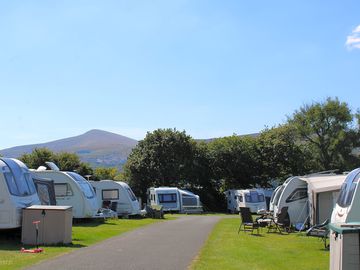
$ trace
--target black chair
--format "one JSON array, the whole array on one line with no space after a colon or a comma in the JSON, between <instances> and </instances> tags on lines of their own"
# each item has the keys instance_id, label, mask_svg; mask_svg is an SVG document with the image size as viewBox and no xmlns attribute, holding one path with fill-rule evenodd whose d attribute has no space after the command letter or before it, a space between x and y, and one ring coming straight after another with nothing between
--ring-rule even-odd
<instances>
[{"instance_id":1,"label":"black chair","mask_svg":"<svg viewBox=\"0 0 360 270\"><path fill-rule=\"evenodd\" d=\"M256 230L257 228L257 234L259 234L259 227L260 227L258 223L253 221L253 219L249 208L247 207L240 207L240 212L241 222L240 226L238 230L238 235L241 230L245 231L251 231L252 234L255 228Z\"/></svg>"},{"instance_id":2,"label":"black chair","mask_svg":"<svg viewBox=\"0 0 360 270\"><path fill-rule=\"evenodd\" d=\"M286 231L286 232L290 232L290 224L288 212L288 207L286 206L284 207L283 207L275 218L272 223L269 227L268 232L278 232L281 234Z\"/></svg>"},{"instance_id":3,"label":"black chair","mask_svg":"<svg viewBox=\"0 0 360 270\"><path fill-rule=\"evenodd\" d=\"M327 240L329 233L328 225L330 220L328 219L326 219L323 223L312 226L311 228L307 230L306 235L309 236L319 237L323 242L324 243L324 247L325 249L329 249L329 244L327 244Z\"/></svg>"},{"instance_id":4,"label":"black chair","mask_svg":"<svg viewBox=\"0 0 360 270\"><path fill-rule=\"evenodd\" d=\"M118 202L111 202L110 208L112 211L117 212L117 210Z\"/></svg>"}]
</instances>

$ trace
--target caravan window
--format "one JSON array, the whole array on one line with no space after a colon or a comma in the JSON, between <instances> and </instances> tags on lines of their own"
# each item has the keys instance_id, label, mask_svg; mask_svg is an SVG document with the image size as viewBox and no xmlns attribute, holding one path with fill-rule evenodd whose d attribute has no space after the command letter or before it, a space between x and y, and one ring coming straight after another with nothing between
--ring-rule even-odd
<instances>
[{"instance_id":1,"label":"caravan window","mask_svg":"<svg viewBox=\"0 0 360 270\"><path fill-rule=\"evenodd\" d=\"M20 196L21 195L18 189L16 184L15 179L12 174L11 172L4 172L4 174L7 184L9 191L12 195Z\"/></svg>"},{"instance_id":2,"label":"caravan window","mask_svg":"<svg viewBox=\"0 0 360 270\"><path fill-rule=\"evenodd\" d=\"M182 196L182 202L184 206L198 205L197 204L197 198L193 196L185 194L180 195Z\"/></svg>"},{"instance_id":3,"label":"caravan window","mask_svg":"<svg viewBox=\"0 0 360 270\"><path fill-rule=\"evenodd\" d=\"M118 200L119 198L119 190L117 189L105 189L107 190L102 190L102 200Z\"/></svg>"},{"instance_id":4,"label":"caravan window","mask_svg":"<svg viewBox=\"0 0 360 270\"><path fill-rule=\"evenodd\" d=\"M255 203L262 202L266 199L264 199L264 195L262 194L260 194L256 191L250 191L250 194L245 194L245 201L251 203Z\"/></svg>"},{"instance_id":5,"label":"caravan window","mask_svg":"<svg viewBox=\"0 0 360 270\"><path fill-rule=\"evenodd\" d=\"M337 204L341 207L347 207L351 204L357 185L359 181L360 176L359 169L355 171L351 172L346 178L342 186L338 199Z\"/></svg>"},{"instance_id":6,"label":"caravan window","mask_svg":"<svg viewBox=\"0 0 360 270\"><path fill-rule=\"evenodd\" d=\"M75 180L80 187L83 192L85 196L86 197L90 199L94 197L95 195L93 188L91 186L87 180L78 174L73 172L67 172L68 175Z\"/></svg>"},{"instance_id":7,"label":"caravan window","mask_svg":"<svg viewBox=\"0 0 360 270\"><path fill-rule=\"evenodd\" d=\"M127 188L127 191L132 201L136 201L137 199L135 195L131 189L129 188Z\"/></svg>"},{"instance_id":8,"label":"caravan window","mask_svg":"<svg viewBox=\"0 0 360 270\"><path fill-rule=\"evenodd\" d=\"M170 194L158 194L159 203L175 203L177 202L177 198L176 193L172 193Z\"/></svg>"},{"instance_id":9,"label":"caravan window","mask_svg":"<svg viewBox=\"0 0 360 270\"><path fill-rule=\"evenodd\" d=\"M30 194L32 194L36 193L36 189L32 178L31 178L30 174L26 172L26 173L23 174L26 182L30 191Z\"/></svg>"},{"instance_id":10,"label":"caravan window","mask_svg":"<svg viewBox=\"0 0 360 270\"><path fill-rule=\"evenodd\" d=\"M5 177L8 188L10 193L15 196L28 196L33 194L36 193L36 190L33 182L31 176L27 173L23 173L20 178L16 178L11 172L3 172L3 173Z\"/></svg>"},{"instance_id":11,"label":"caravan window","mask_svg":"<svg viewBox=\"0 0 360 270\"><path fill-rule=\"evenodd\" d=\"M55 196L58 197L72 196L73 194L73 193L69 184L65 183L55 183L54 186L55 192Z\"/></svg>"},{"instance_id":12,"label":"caravan window","mask_svg":"<svg viewBox=\"0 0 360 270\"><path fill-rule=\"evenodd\" d=\"M297 189L296 189L290 194L286 200L287 203L295 201L306 198L308 197L307 188L299 188Z\"/></svg>"},{"instance_id":13,"label":"caravan window","mask_svg":"<svg viewBox=\"0 0 360 270\"><path fill-rule=\"evenodd\" d=\"M243 196L241 194L239 197L239 201L242 202L243 202Z\"/></svg>"}]
</instances>

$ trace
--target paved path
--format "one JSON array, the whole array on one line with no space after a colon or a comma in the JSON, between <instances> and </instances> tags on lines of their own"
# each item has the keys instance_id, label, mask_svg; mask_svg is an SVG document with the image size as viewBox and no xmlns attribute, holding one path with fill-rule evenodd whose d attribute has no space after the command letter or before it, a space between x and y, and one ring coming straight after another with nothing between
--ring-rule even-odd
<instances>
[{"instance_id":1,"label":"paved path","mask_svg":"<svg viewBox=\"0 0 360 270\"><path fill-rule=\"evenodd\" d=\"M28 270L61 270L65 269L78 270L113 270L117 269L132 270L182 270L186 269L197 254L207 238L213 227L221 218L217 216L185 216L177 219L153 224L109 239L95 245L88 247L79 249L72 252L30 267Z\"/></svg>"}]
</instances>

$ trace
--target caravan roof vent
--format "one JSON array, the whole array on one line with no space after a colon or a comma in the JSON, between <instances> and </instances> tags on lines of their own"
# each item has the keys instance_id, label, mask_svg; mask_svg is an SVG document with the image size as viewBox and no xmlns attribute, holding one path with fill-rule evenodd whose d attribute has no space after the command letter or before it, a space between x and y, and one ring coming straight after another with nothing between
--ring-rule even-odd
<instances>
[{"instance_id":1,"label":"caravan roof vent","mask_svg":"<svg viewBox=\"0 0 360 270\"><path fill-rule=\"evenodd\" d=\"M39 166L37 169L37 171L45 171L48 169L44 166Z\"/></svg>"}]
</instances>

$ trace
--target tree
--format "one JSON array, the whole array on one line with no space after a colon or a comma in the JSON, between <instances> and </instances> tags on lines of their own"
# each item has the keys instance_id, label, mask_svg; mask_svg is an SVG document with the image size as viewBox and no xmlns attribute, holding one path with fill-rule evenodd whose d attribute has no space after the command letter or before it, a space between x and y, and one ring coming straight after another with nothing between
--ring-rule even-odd
<instances>
[{"instance_id":1,"label":"tree","mask_svg":"<svg viewBox=\"0 0 360 270\"><path fill-rule=\"evenodd\" d=\"M140 141L130 154L124 168L125 176L134 190L145 200L146 194L146 189L152 186L181 186L187 183L186 177L192 164L194 151L195 143L190 136L186 135L185 131L181 132L174 129L158 129L152 132L148 132L144 140Z\"/></svg>"},{"instance_id":2,"label":"tree","mask_svg":"<svg viewBox=\"0 0 360 270\"><path fill-rule=\"evenodd\" d=\"M258 153L257 160L259 169L258 176L259 178L258 183L261 185L266 185L266 182L271 179L276 179L285 178L291 175L301 175L313 170L316 166L309 150L306 144L299 142L296 130L290 125L283 125L269 129L264 129L256 140Z\"/></svg>"},{"instance_id":3,"label":"tree","mask_svg":"<svg viewBox=\"0 0 360 270\"><path fill-rule=\"evenodd\" d=\"M188 182L185 188L190 190L200 196L201 200L205 210L208 209L215 211L223 211L226 207L225 198L222 191L223 190L222 181L214 178L214 171L212 166L213 162L213 158L212 158L208 143L200 141L195 145L192 164L191 165L186 178Z\"/></svg>"},{"instance_id":4,"label":"tree","mask_svg":"<svg viewBox=\"0 0 360 270\"><path fill-rule=\"evenodd\" d=\"M29 168L36 169L40 166L44 166L45 162L49 161L53 162L54 160L54 153L50 150L47 148L35 148L31 153L27 154L23 154L19 159L24 162L27 166Z\"/></svg>"},{"instance_id":5,"label":"tree","mask_svg":"<svg viewBox=\"0 0 360 270\"><path fill-rule=\"evenodd\" d=\"M217 139L209 143L209 148L212 162L211 166L214 171L214 178L219 180L221 179L224 181L223 186L223 191L230 188L247 188L255 184L256 177L258 169L258 165L256 162L256 146L255 139L249 136L240 137L234 134L233 136Z\"/></svg>"},{"instance_id":6,"label":"tree","mask_svg":"<svg viewBox=\"0 0 360 270\"><path fill-rule=\"evenodd\" d=\"M353 117L347 103L341 102L336 98L334 99L328 98L324 103L316 102L310 105L305 105L295 112L288 122L295 128L302 140L310 143L313 153L318 161L321 168L326 170L330 169L346 167L345 160L351 151L353 146L349 139L347 139Z\"/></svg>"},{"instance_id":7,"label":"tree","mask_svg":"<svg viewBox=\"0 0 360 270\"><path fill-rule=\"evenodd\" d=\"M95 180L105 180L103 179L111 180L115 180L116 177L119 173L117 168L115 167L109 168L103 167L99 167L95 169L94 174L92 178Z\"/></svg>"},{"instance_id":8,"label":"tree","mask_svg":"<svg viewBox=\"0 0 360 270\"><path fill-rule=\"evenodd\" d=\"M23 161L29 168L37 169L40 166L44 166L46 161L54 162L61 170L66 171L75 171L81 175L86 176L84 175L89 175L93 174L92 168L88 164L81 162L79 156L74 153L63 152L59 153L55 153L50 150L46 148L35 148L31 153L22 155L19 159Z\"/></svg>"},{"instance_id":9,"label":"tree","mask_svg":"<svg viewBox=\"0 0 360 270\"><path fill-rule=\"evenodd\" d=\"M54 153L53 155L53 159L60 169L64 171L74 171L83 176L88 175L92 175L93 171L89 164L81 162L81 161L78 155L74 153L65 152L61 152L59 153Z\"/></svg>"}]
</instances>

